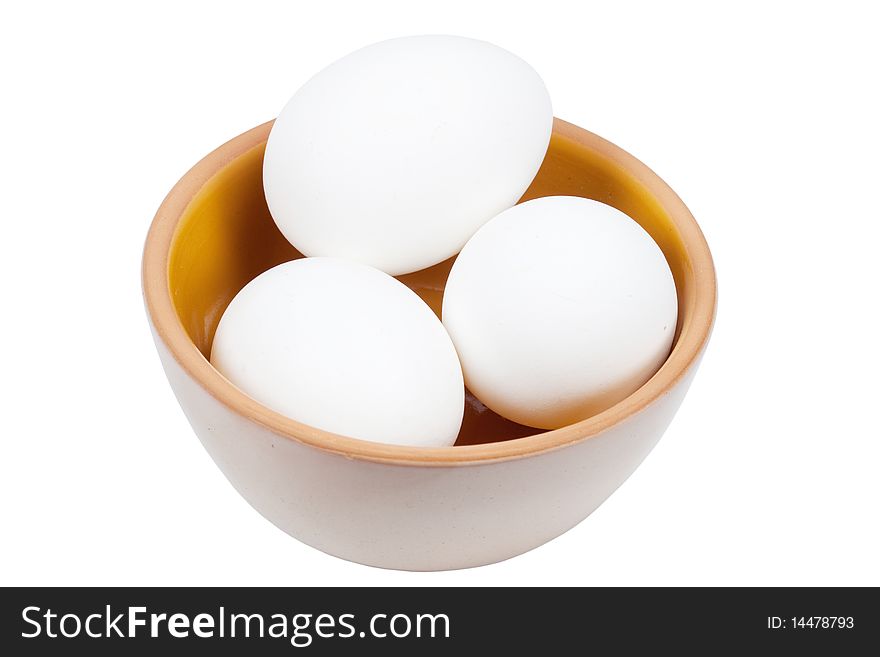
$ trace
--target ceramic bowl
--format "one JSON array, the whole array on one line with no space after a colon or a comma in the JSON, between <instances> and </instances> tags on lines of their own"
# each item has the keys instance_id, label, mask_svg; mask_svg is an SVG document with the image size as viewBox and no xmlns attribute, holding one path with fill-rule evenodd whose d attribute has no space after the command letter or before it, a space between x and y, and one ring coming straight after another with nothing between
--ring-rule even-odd
<instances>
[{"instance_id":1,"label":"ceramic bowl","mask_svg":"<svg viewBox=\"0 0 880 657\"><path fill-rule=\"evenodd\" d=\"M492 563L523 553L565 532L585 518L625 481L658 441L682 401L710 336L716 305L715 273L709 249L695 220L677 195L646 166L608 141L575 126L556 119L550 147L541 170L523 200L546 195L573 195L593 198L615 206L638 221L660 245L674 273L679 301L679 319L672 353L657 374L630 396L594 417L557 430L542 432L505 421L469 396L464 425L456 447L421 448L371 443L329 433L284 417L245 395L215 370L208 361L213 333L227 304L248 281L278 263L300 256L278 231L267 210L261 183L262 157L271 122L252 129L217 149L192 168L171 191L156 214L145 244L142 275L146 307L158 352L170 383L197 436L238 493L270 521L304 543L341 558L380 567L415 570L454 569ZM438 312L451 260L430 269L400 277Z\"/></svg>"}]
</instances>

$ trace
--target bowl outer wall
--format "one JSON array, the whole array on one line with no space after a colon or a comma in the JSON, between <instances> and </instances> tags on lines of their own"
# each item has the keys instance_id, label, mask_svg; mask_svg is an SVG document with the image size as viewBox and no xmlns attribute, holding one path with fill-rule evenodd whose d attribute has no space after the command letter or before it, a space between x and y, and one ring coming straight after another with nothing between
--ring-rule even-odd
<instances>
[{"instance_id":1,"label":"bowl outer wall","mask_svg":"<svg viewBox=\"0 0 880 657\"><path fill-rule=\"evenodd\" d=\"M461 466L429 467L354 459L287 439L229 409L193 380L173 356L153 329L159 355L174 393L200 441L232 485L257 511L289 535L328 554L370 566L417 571L458 569L498 562L530 550L562 534L583 520L626 480L658 442L682 401L696 369L696 363L674 386L645 409L591 439L529 457Z\"/></svg>"}]
</instances>

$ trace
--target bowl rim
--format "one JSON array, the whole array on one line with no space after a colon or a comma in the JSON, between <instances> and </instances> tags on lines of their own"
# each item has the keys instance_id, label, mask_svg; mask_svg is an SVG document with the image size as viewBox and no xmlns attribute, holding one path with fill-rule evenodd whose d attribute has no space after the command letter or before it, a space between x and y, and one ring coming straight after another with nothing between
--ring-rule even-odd
<instances>
[{"instance_id":1,"label":"bowl rim","mask_svg":"<svg viewBox=\"0 0 880 657\"><path fill-rule=\"evenodd\" d=\"M553 136L598 152L634 177L659 202L679 231L694 273L695 303L687 331L682 332L667 360L653 377L632 394L599 414L571 425L525 437L498 442L463 446L421 447L377 443L339 435L307 425L277 413L248 396L212 367L186 332L175 310L168 277L168 259L178 224L190 203L211 178L233 160L265 142L273 121L266 122L232 139L207 155L188 171L169 192L156 213L145 241L142 264L142 288L148 316L156 334L185 373L214 398L234 413L267 429L278 436L353 459L399 465L444 466L474 465L531 457L593 438L642 411L673 388L698 360L708 340L715 317L717 292L715 271L709 247L695 219L680 198L657 174L636 158L612 143L582 128L554 118Z\"/></svg>"}]
</instances>

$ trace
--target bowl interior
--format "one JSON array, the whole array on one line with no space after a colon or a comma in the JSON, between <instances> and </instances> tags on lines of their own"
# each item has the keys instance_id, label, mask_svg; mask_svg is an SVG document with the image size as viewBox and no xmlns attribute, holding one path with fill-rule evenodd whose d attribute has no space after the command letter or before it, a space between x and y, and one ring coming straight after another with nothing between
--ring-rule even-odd
<instances>
[{"instance_id":1,"label":"bowl interior","mask_svg":"<svg viewBox=\"0 0 880 657\"><path fill-rule=\"evenodd\" d=\"M187 336L206 359L210 354L212 339L222 313L238 291L255 276L277 264L303 256L280 234L269 213L262 190L262 159L270 123L253 130L251 147L230 157L202 181L176 221L167 256L167 284L176 314ZM694 221L676 196L644 166L603 139L557 119L547 155L538 175L521 200L551 195L573 195L599 200L618 208L642 225L663 250L676 281L679 309L673 353L693 319L697 307L696 278L692 255L694 245L686 243L681 217L672 216L679 204L688 221ZM505 420L468 395L465 419L456 445L486 443L532 435L543 432ZM428 269L399 277L439 314L445 281L454 258ZM632 169L633 161L645 169Z\"/></svg>"}]
</instances>

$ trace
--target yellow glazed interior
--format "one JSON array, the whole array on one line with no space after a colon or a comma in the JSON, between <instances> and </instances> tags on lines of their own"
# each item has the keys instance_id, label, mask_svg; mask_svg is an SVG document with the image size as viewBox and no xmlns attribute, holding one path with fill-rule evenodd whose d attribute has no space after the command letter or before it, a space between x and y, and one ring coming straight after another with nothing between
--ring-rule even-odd
<instances>
[{"instance_id":1,"label":"yellow glazed interior","mask_svg":"<svg viewBox=\"0 0 880 657\"><path fill-rule=\"evenodd\" d=\"M715 278L710 254L698 226L681 201L656 175L631 156L596 135L556 119L549 151L537 176L522 200L551 195L574 195L600 200L625 212L645 228L663 250L675 278L679 300L679 317L673 351L663 368L636 393L599 415L562 429L544 433L501 419L469 396L465 421L456 447L431 449L380 445L337 436L286 419L246 397L207 364L214 331L227 304L244 285L260 273L280 263L301 256L282 236L271 219L262 190L262 157L270 124L262 125L223 146L193 168L170 193L152 226L144 254L144 289L149 313L158 333L181 364L220 400L284 435L328 449L380 460L464 461L512 457L586 438L644 406L676 380L697 356L709 334L715 307ZM399 277L439 313L445 279L451 265L450 260L429 269Z\"/></svg>"}]
</instances>

